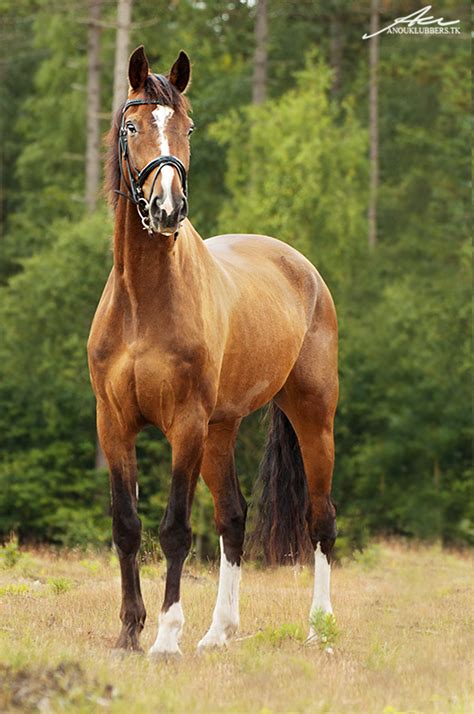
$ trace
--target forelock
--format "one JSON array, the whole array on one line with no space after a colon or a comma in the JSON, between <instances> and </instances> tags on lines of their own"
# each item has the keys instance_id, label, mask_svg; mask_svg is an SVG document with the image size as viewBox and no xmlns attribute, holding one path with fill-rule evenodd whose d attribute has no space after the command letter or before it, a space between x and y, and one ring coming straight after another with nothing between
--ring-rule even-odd
<instances>
[{"instance_id":1,"label":"forelock","mask_svg":"<svg viewBox=\"0 0 474 714\"><path fill-rule=\"evenodd\" d=\"M168 78L163 75L149 74L145 82L145 95L147 99L155 100L159 103L171 107L174 111L186 114L189 109L189 103L185 96L170 82Z\"/></svg>"}]
</instances>

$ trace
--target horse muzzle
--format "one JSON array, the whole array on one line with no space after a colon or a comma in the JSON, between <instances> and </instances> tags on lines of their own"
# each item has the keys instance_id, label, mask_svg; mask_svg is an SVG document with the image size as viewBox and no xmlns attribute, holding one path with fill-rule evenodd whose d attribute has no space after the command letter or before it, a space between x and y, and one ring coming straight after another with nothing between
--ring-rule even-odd
<instances>
[{"instance_id":1,"label":"horse muzzle","mask_svg":"<svg viewBox=\"0 0 474 714\"><path fill-rule=\"evenodd\" d=\"M188 216L188 206L186 197L182 195L174 201L174 205L169 205L169 203L163 204L157 196L152 201L149 208L150 220L150 226L153 231L166 235L172 234L176 232L182 222Z\"/></svg>"}]
</instances>

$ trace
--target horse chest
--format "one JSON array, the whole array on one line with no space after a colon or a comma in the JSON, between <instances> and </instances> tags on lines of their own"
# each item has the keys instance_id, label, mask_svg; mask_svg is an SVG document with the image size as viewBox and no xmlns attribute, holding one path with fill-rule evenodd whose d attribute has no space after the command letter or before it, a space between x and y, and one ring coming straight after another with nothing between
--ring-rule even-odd
<instances>
[{"instance_id":1,"label":"horse chest","mask_svg":"<svg viewBox=\"0 0 474 714\"><path fill-rule=\"evenodd\" d=\"M190 403L203 401L209 390L206 389L208 368L201 349L170 351L157 346L147 349L137 344L123 345L108 356L107 363L96 369L94 382L96 393L112 406L121 422L135 423L139 421L155 424L165 433L169 431L175 421L177 414Z\"/></svg>"},{"instance_id":2,"label":"horse chest","mask_svg":"<svg viewBox=\"0 0 474 714\"><path fill-rule=\"evenodd\" d=\"M158 425L165 433L169 431L173 425L177 412L190 396L196 381L193 377L195 371L190 364L178 364L173 354L161 353L156 349L135 359L133 368L135 380L134 385L137 402L141 413L147 421Z\"/></svg>"}]
</instances>

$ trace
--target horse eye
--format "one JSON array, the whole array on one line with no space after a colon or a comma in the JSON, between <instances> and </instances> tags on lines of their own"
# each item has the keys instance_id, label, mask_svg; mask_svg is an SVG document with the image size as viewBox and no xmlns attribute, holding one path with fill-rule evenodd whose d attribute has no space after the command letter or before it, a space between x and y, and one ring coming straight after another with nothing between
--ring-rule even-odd
<instances>
[{"instance_id":1,"label":"horse eye","mask_svg":"<svg viewBox=\"0 0 474 714\"><path fill-rule=\"evenodd\" d=\"M127 123L126 127L129 133L133 134L137 133L137 129L136 128L132 122L127 122Z\"/></svg>"},{"instance_id":2,"label":"horse eye","mask_svg":"<svg viewBox=\"0 0 474 714\"><path fill-rule=\"evenodd\" d=\"M188 134L186 135L190 136L193 132L195 128L195 125L191 125L193 126L190 126L188 130Z\"/></svg>"}]
</instances>

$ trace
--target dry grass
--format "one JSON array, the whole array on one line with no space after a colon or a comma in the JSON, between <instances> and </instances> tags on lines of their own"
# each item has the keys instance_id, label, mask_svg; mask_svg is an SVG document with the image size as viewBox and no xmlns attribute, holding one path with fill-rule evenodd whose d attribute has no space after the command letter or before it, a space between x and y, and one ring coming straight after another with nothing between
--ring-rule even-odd
<instances>
[{"instance_id":1,"label":"dry grass","mask_svg":"<svg viewBox=\"0 0 474 714\"><path fill-rule=\"evenodd\" d=\"M115 558L39 552L24 553L17 563L0 569L0 684L4 684L0 699L0 710L32 711L39 701L40 710L87 712L205 712L299 712L376 713L415 712L473 712L471 596L472 561L465 555L445 552L436 547L407 548L399 544L375 545L357 561L333 570L333 602L341 633L333 656L301 643L311 596L312 572L306 568L260 572L247 565L242 579L241 636L254 635L236 642L226 651L198 657L193 649L210 622L217 581L217 571L188 566L183 583L183 603L187 620L182 645L184 656L180 662L150 662L144 657L131 655L122 660L111 658L110 649L118 632L119 586L118 570ZM142 639L145 648L151 644L156 633L156 621L163 589L163 570L161 565L144 567L143 590L149 615Z\"/></svg>"}]
</instances>

